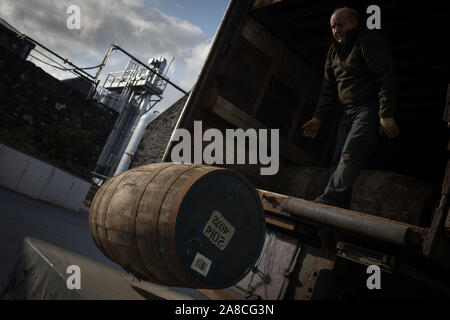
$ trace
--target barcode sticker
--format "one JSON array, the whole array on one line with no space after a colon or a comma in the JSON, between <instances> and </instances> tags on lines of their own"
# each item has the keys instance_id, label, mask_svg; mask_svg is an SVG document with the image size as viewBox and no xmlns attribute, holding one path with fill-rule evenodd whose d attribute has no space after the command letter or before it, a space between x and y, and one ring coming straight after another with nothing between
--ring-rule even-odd
<instances>
[{"instance_id":1,"label":"barcode sticker","mask_svg":"<svg viewBox=\"0 0 450 320\"><path fill-rule=\"evenodd\" d=\"M203 234L216 246L221 250L224 250L228 245L235 232L235 228L231 224L219 211L214 210L209 220L206 224L203 230Z\"/></svg>"},{"instance_id":2,"label":"barcode sticker","mask_svg":"<svg viewBox=\"0 0 450 320\"><path fill-rule=\"evenodd\" d=\"M202 275L206 277L208 275L212 262L212 261L204 256L198 252L197 252L195 257L192 263L191 268Z\"/></svg>"}]
</instances>

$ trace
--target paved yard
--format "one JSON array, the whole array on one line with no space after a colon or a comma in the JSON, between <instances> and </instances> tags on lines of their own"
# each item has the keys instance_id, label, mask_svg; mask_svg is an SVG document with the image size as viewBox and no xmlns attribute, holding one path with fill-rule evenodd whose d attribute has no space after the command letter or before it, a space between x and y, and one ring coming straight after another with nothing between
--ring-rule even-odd
<instances>
[{"instance_id":1,"label":"paved yard","mask_svg":"<svg viewBox=\"0 0 450 320\"><path fill-rule=\"evenodd\" d=\"M75 212L46 203L0 187L0 281L6 275L9 268L17 255L22 242L25 237L33 237L48 242L57 246L79 254L91 259L118 269L124 271L121 267L104 256L94 243L90 234L88 222L88 213L86 209L79 212ZM174 291L186 294L196 299L204 299L206 298L193 289L183 288L172 288Z\"/></svg>"},{"instance_id":2,"label":"paved yard","mask_svg":"<svg viewBox=\"0 0 450 320\"><path fill-rule=\"evenodd\" d=\"M60 208L44 202L42 202L0 187L0 278L3 278L9 266L13 261L24 238L30 236L54 244L58 246L85 256L92 259L115 267L121 269L118 265L107 259L95 245L89 232L88 217L88 211L81 211L77 213L66 209Z\"/></svg>"}]
</instances>

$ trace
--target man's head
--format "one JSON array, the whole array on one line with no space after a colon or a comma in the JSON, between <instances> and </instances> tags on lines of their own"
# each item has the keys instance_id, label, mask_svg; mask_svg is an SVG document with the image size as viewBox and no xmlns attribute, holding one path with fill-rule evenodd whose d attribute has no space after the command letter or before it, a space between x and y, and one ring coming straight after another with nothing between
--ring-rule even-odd
<instances>
[{"instance_id":1,"label":"man's head","mask_svg":"<svg viewBox=\"0 0 450 320\"><path fill-rule=\"evenodd\" d=\"M333 36L338 43L343 44L345 40L347 31L352 29L356 27L358 23L358 12L354 9L343 7L345 8L339 8L335 10L331 17L330 22L331 27Z\"/></svg>"}]
</instances>

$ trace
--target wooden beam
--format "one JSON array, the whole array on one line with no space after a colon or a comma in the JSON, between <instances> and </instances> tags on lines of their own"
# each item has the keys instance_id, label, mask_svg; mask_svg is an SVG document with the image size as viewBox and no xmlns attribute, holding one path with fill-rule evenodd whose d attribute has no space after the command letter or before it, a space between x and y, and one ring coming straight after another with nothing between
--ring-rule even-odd
<instances>
[{"instance_id":1,"label":"wooden beam","mask_svg":"<svg viewBox=\"0 0 450 320\"><path fill-rule=\"evenodd\" d=\"M259 189L256 189L257 192L262 202L264 209L264 210L282 217L289 219L289 218L293 219L293 216L287 212L283 210L281 206L282 206L283 201L288 198L288 196L272 192Z\"/></svg>"},{"instance_id":2,"label":"wooden beam","mask_svg":"<svg viewBox=\"0 0 450 320\"><path fill-rule=\"evenodd\" d=\"M299 130L299 125L302 114L303 114L307 99L306 97L301 97L300 103L299 104L297 108L297 111L292 122L291 127L288 134L288 140L292 141L296 136Z\"/></svg>"},{"instance_id":3,"label":"wooden beam","mask_svg":"<svg viewBox=\"0 0 450 320\"><path fill-rule=\"evenodd\" d=\"M271 80L277 67L275 66L277 62L272 60L272 62L265 76L264 81L262 85L259 89L259 92L254 104L252 108L251 116L256 117L258 113L261 104L266 93L266 91Z\"/></svg>"},{"instance_id":4,"label":"wooden beam","mask_svg":"<svg viewBox=\"0 0 450 320\"><path fill-rule=\"evenodd\" d=\"M254 2L252 8L253 9L258 9L275 4L280 2L284 0L254 0Z\"/></svg>"},{"instance_id":5,"label":"wooden beam","mask_svg":"<svg viewBox=\"0 0 450 320\"><path fill-rule=\"evenodd\" d=\"M303 96L311 96L318 95L320 89L321 79L321 75L297 54L292 51L280 38L275 36L253 18L249 18L242 27L241 36L266 55L272 62L273 73L278 79L283 80L284 84L296 92Z\"/></svg>"},{"instance_id":6,"label":"wooden beam","mask_svg":"<svg viewBox=\"0 0 450 320\"><path fill-rule=\"evenodd\" d=\"M257 130L260 129L269 129L269 128L240 109L224 98L219 96L213 109L213 113L235 126L235 127L244 129L244 130L252 128ZM302 166L306 166L317 165L318 161L308 154L286 139L280 137L279 144L279 152L286 158L292 162Z\"/></svg>"},{"instance_id":7,"label":"wooden beam","mask_svg":"<svg viewBox=\"0 0 450 320\"><path fill-rule=\"evenodd\" d=\"M447 97L445 109L444 116L444 121L449 122L450 122L450 84L448 84L447 93Z\"/></svg>"},{"instance_id":8,"label":"wooden beam","mask_svg":"<svg viewBox=\"0 0 450 320\"><path fill-rule=\"evenodd\" d=\"M241 298L236 295L235 295L224 289L197 289L198 292L208 298L212 300L242 300Z\"/></svg>"},{"instance_id":9,"label":"wooden beam","mask_svg":"<svg viewBox=\"0 0 450 320\"><path fill-rule=\"evenodd\" d=\"M278 217L268 216L266 214L265 220L267 224L275 226L286 230L293 231L295 230L295 226L296 224L295 222L287 221L283 219Z\"/></svg>"},{"instance_id":10,"label":"wooden beam","mask_svg":"<svg viewBox=\"0 0 450 320\"><path fill-rule=\"evenodd\" d=\"M445 232L446 236L450 238L450 208L447 213L447 215L445 223Z\"/></svg>"}]
</instances>

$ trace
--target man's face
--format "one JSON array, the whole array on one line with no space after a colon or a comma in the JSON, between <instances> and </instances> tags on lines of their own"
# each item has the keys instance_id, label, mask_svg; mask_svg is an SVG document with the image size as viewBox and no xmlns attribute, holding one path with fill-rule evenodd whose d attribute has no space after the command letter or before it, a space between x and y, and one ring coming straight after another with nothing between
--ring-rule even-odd
<instances>
[{"instance_id":1,"label":"man's face","mask_svg":"<svg viewBox=\"0 0 450 320\"><path fill-rule=\"evenodd\" d=\"M332 29L333 36L338 43L343 44L345 40L346 34L347 31L356 27L356 21L352 19L351 18L348 13L344 10L340 11L338 11L333 14L330 20L331 29Z\"/></svg>"}]
</instances>

